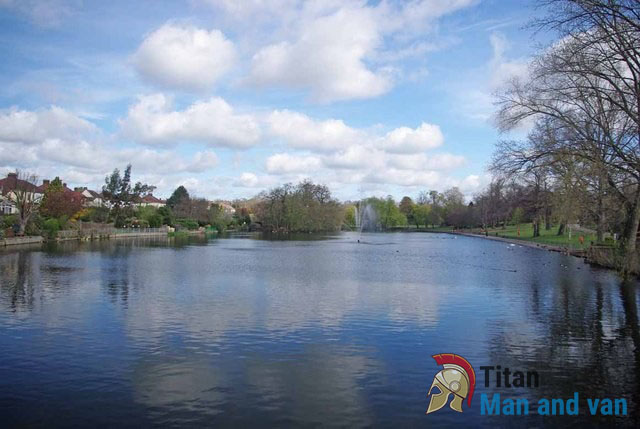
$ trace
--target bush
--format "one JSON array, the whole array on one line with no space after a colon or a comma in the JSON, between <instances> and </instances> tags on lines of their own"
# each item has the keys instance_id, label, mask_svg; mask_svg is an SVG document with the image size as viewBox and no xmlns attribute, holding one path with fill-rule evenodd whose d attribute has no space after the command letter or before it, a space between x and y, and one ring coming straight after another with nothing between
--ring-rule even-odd
<instances>
[{"instance_id":1,"label":"bush","mask_svg":"<svg viewBox=\"0 0 640 429\"><path fill-rule=\"evenodd\" d=\"M2 229L11 228L18 223L18 220L16 215L6 215L1 218L2 222Z\"/></svg>"},{"instance_id":2,"label":"bush","mask_svg":"<svg viewBox=\"0 0 640 429\"><path fill-rule=\"evenodd\" d=\"M57 220L59 219L52 218L45 220L43 223L43 230L48 238L54 238L58 235L57 234L60 229L60 222Z\"/></svg>"},{"instance_id":3,"label":"bush","mask_svg":"<svg viewBox=\"0 0 640 429\"><path fill-rule=\"evenodd\" d=\"M110 210L106 207L102 206L100 207L94 207L90 208L89 220L96 223L107 223L109 218Z\"/></svg>"},{"instance_id":4,"label":"bush","mask_svg":"<svg viewBox=\"0 0 640 429\"><path fill-rule=\"evenodd\" d=\"M147 228L150 226L148 221L144 219L135 219L128 222L130 226L135 227L143 228Z\"/></svg>"},{"instance_id":5,"label":"bush","mask_svg":"<svg viewBox=\"0 0 640 429\"><path fill-rule=\"evenodd\" d=\"M175 217L171 209L167 206L164 206L159 208L157 212L162 218L162 224L165 225L171 225L171 226L175 224Z\"/></svg>"},{"instance_id":6,"label":"bush","mask_svg":"<svg viewBox=\"0 0 640 429\"><path fill-rule=\"evenodd\" d=\"M176 225L184 228L190 230L195 230L199 228L199 224L196 220L192 219L180 219L176 220Z\"/></svg>"},{"instance_id":7,"label":"bush","mask_svg":"<svg viewBox=\"0 0 640 429\"><path fill-rule=\"evenodd\" d=\"M117 216L116 217L114 221L114 226L117 228L122 228L126 226L127 226L127 220L124 215L121 214Z\"/></svg>"},{"instance_id":8,"label":"bush","mask_svg":"<svg viewBox=\"0 0 640 429\"><path fill-rule=\"evenodd\" d=\"M163 218L160 214L156 213L147 218L147 221L149 225L149 227L156 228L161 227L163 224Z\"/></svg>"}]
</instances>

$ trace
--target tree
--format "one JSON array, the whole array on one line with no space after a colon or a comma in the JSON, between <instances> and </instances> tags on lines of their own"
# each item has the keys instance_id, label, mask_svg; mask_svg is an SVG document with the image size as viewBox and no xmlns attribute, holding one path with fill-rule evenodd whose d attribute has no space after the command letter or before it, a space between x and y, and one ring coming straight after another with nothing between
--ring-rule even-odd
<instances>
[{"instance_id":1,"label":"tree","mask_svg":"<svg viewBox=\"0 0 640 429\"><path fill-rule=\"evenodd\" d=\"M406 216L408 216L411 212L414 204L411 198L407 196L404 196L401 200L399 206L399 210Z\"/></svg>"},{"instance_id":2,"label":"tree","mask_svg":"<svg viewBox=\"0 0 640 429\"><path fill-rule=\"evenodd\" d=\"M36 185L38 180L36 175L26 172L16 171L17 178L16 185L12 192L14 202L19 214L18 220L19 228L19 235L24 235L28 223L33 215L37 212L41 199L41 197L35 191Z\"/></svg>"},{"instance_id":3,"label":"tree","mask_svg":"<svg viewBox=\"0 0 640 429\"><path fill-rule=\"evenodd\" d=\"M102 189L104 198L109 202L112 210L112 216L115 220L116 226L123 225L126 215L130 214L132 206L139 201L142 195L152 192L156 187L136 182L132 188L131 183L131 164L128 164L122 176L117 168L110 175L105 178L105 184Z\"/></svg>"},{"instance_id":4,"label":"tree","mask_svg":"<svg viewBox=\"0 0 640 429\"><path fill-rule=\"evenodd\" d=\"M69 218L79 212L83 207L83 198L81 194L75 192L71 192L65 189L62 182L59 177L55 177L45 190L40 207L40 214L46 217L53 218L59 218L63 216Z\"/></svg>"},{"instance_id":5,"label":"tree","mask_svg":"<svg viewBox=\"0 0 640 429\"><path fill-rule=\"evenodd\" d=\"M219 232L224 232L227 228L232 220L231 216L225 213L223 206L220 204L215 203L210 205L209 212L209 224L215 228Z\"/></svg>"},{"instance_id":6,"label":"tree","mask_svg":"<svg viewBox=\"0 0 640 429\"><path fill-rule=\"evenodd\" d=\"M345 208L344 221L345 225L352 229L356 227L357 223L356 218L356 206L354 205L350 205Z\"/></svg>"},{"instance_id":7,"label":"tree","mask_svg":"<svg viewBox=\"0 0 640 429\"><path fill-rule=\"evenodd\" d=\"M524 210L520 207L516 207L513 211L511 221L512 224L515 225L522 223L524 216Z\"/></svg>"},{"instance_id":8,"label":"tree","mask_svg":"<svg viewBox=\"0 0 640 429\"><path fill-rule=\"evenodd\" d=\"M166 206L161 206L163 207L159 207L157 212L162 218L162 224L165 225L169 225L171 226L175 224L175 217L170 207Z\"/></svg>"},{"instance_id":9,"label":"tree","mask_svg":"<svg viewBox=\"0 0 640 429\"><path fill-rule=\"evenodd\" d=\"M152 206L142 206L137 209L136 217L140 220L145 221L150 227L155 228L161 227L163 225L164 217L160 213L160 209Z\"/></svg>"},{"instance_id":10,"label":"tree","mask_svg":"<svg viewBox=\"0 0 640 429\"><path fill-rule=\"evenodd\" d=\"M371 198L367 200L372 202L376 211L380 224L384 230L385 229L401 225L406 225L407 221L406 217L400 210L392 196L390 195L385 199Z\"/></svg>"},{"instance_id":11,"label":"tree","mask_svg":"<svg viewBox=\"0 0 640 429\"><path fill-rule=\"evenodd\" d=\"M209 210L210 206L210 202L203 198L197 198L181 198L173 210L177 218L184 219L189 219L197 221L201 225L209 224L210 214Z\"/></svg>"},{"instance_id":12,"label":"tree","mask_svg":"<svg viewBox=\"0 0 640 429\"><path fill-rule=\"evenodd\" d=\"M417 204L412 206L411 216L417 228L419 228L422 224L426 229L429 219L429 215L431 211L431 207L428 205L419 205Z\"/></svg>"},{"instance_id":13,"label":"tree","mask_svg":"<svg viewBox=\"0 0 640 429\"><path fill-rule=\"evenodd\" d=\"M599 226L603 225L605 207L604 200L605 192L610 192L618 198L624 214L620 249L622 257L621 271L628 272L635 264L637 234L640 218L640 2L633 0L547 0L542 3L550 8L548 16L536 22L541 29L557 31L560 40L533 59L527 80L521 81L514 79L500 94L500 109L498 113L498 123L502 129L510 129L528 118L545 121L559 132L553 134L562 138L547 139L538 152L529 154L529 158L537 157L549 161L559 154L576 158L585 165L585 171L594 173L593 189L597 190L597 215Z\"/></svg>"},{"instance_id":14,"label":"tree","mask_svg":"<svg viewBox=\"0 0 640 429\"><path fill-rule=\"evenodd\" d=\"M340 204L332 197L329 189L324 185L315 184L309 181L303 181L297 185L285 184L270 190L259 195L260 202L255 206L255 213L262 224L265 228L272 231L300 232L336 231L343 225L345 212Z\"/></svg>"},{"instance_id":15,"label":"tree","mask_svg":"<svg viewBox=\"0 0 640 429\"><path fill-rule=\"evenodd\" d=\"M413 201L410 197L406 196L404 196L401 200L399 204L399 208L400 212L404 215L408 223L413 223L412 212L412 210L414 205Z\"/></svg>"},{"instance_id":16,"label":"tree","mask_svg":"<svg viewBox=\"0 0 640 429\"><path fill-rule=\"evenodd\" d=\"M190 199L190 196L187 190L184 186L180 185L174 191L167 201L166 204L172 209L179 205L181 201Z\"/></svg>"}]
</instances>

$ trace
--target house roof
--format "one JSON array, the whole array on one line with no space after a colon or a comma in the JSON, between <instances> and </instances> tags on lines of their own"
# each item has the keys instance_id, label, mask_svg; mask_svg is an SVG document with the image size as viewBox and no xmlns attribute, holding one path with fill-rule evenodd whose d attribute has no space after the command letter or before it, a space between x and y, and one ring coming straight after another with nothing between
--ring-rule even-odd
<instances>
[{"instance_id":1,"label":"house roof","mask_svg":"<svg viewBox=\"0 0 640 429\"><path fill-rule=\"evenodd\" d=\"M87 188L83 188L81 192L86 199L89 200L101 199L103 198L102 194L96 191L91 190Z\"/></svg>"},{"instance_id":2,"label":"house roof","mask_svg":"<svg viewBox=\"0 0 640 429\"><path fill-rule=\"evenodd\" d=\"M15 174L11 173L6 177L0 180L0 192L4 195L17 189L24 189L30 192L36 193L39 192L37 186L27 181L18 178Z\"/></svg>"},{"instance_id":3,"label":"house roof","mask_svg":"<svg viewBox=\"0 0 640 429\"><path fill-rule=\"evenodd\" d=\"M38 193L44 193L48 187L49 187L50 183L45 182L41 185L36 187ZM65 193L72 192L80 194L82 193L73 190L66 186L66 184L63 184L63 189Z\"/></svg>"},{"instance_id":4,"label":"house roof","mask_svg":"<svg viewBox=\"0 0 640 429\"><path fill-rule=\"evenodd\" d=\"M143 202L146 203L150 203L165 204L165 201L162 200L157 198L151 194L148 194L141 198L142 203Z\"/></svg>"}]
</instances>

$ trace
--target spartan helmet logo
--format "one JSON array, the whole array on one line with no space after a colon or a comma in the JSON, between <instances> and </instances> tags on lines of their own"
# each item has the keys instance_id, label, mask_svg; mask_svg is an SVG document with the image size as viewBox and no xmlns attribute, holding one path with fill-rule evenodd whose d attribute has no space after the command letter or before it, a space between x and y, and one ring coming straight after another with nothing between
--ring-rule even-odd
<instances>
[{"instance_id":1,"label":"spartan helmet logo","mask_svg":"<svg viewBox=\"0 0 640 429\"><path fill-rule=\"evenodd\" d=\"M468 398L466 403L470 406L475 386L475 373L472 367L467 360L458 355L452 354L438 354L433 356L438 365L442 365L443 369L437 373L429 390L428 394L431 398L426 414L432 413L444 407L448 401L450 395L454 395L449 407L456 411L462 412L463 399Z\"/></svg>"}]
</instances>

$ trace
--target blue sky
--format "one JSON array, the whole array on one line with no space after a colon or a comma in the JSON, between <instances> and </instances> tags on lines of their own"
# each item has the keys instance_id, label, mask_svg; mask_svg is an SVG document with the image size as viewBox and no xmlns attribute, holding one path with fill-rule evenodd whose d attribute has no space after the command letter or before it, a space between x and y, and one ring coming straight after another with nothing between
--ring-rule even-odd
<instances>
[{"instance_id":1,"label":"blue sky","mask_svg":"<svg viewBox=\"0 0 640 429\"><path fill-rule=\"evenodd\" d=\"M501 138L491 124L492 92L508 79L525 75L527 60L543 40L524 28L536 12L531 1L517 0L308 1L290 0L204 0L164 1L0 0L0 174L17 169L35 172L42 178L58 176L71 185L86 185L99 189L108 171L132 163L134 178L158 186L156 195L166 196L181 183L193 194L214 199L248 198L269 187L306 178L327 184L340 199L355 199L370 195L416 196L419 191L458 186L470 197L490 180L486 170L496 139Z\"/></svg>"}]
</instances>

